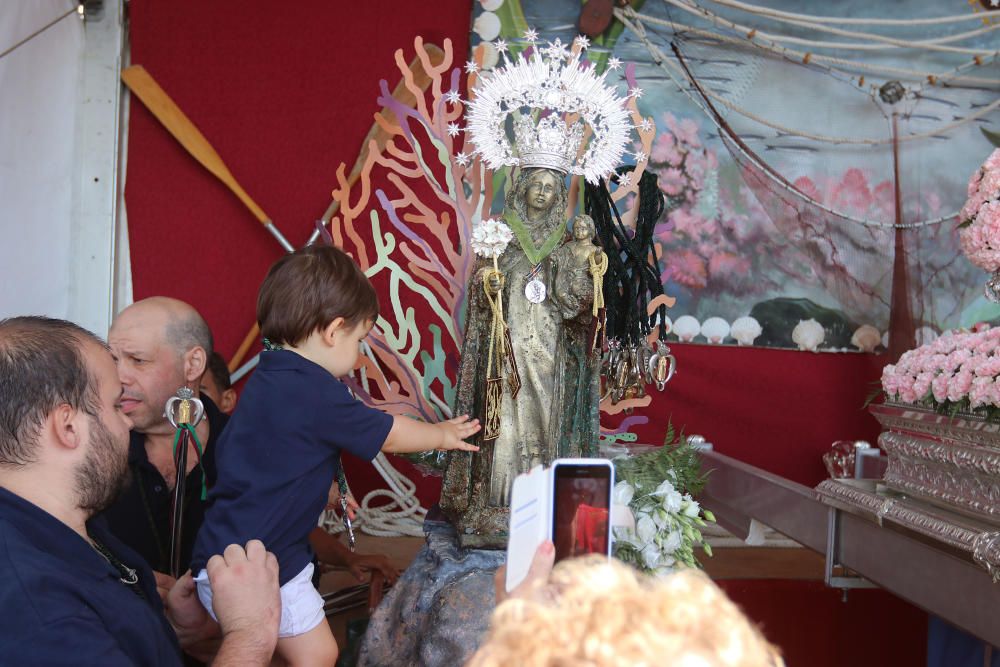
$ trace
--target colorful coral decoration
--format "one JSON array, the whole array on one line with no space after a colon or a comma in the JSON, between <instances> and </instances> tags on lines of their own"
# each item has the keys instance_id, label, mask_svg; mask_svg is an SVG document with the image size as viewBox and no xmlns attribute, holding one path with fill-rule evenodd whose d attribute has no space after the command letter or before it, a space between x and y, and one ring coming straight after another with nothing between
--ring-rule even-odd
<instances>
[{"instance_id":1,"label":"colorful coral decoration","mask_svg":"<svg viewBox=\"0 0 1000 667\"><path fill-rule=\"evenodd\" d=\"M503 51L504 64L491 72L482 74L473 88L466 113L467 132L475 148L471 154L459 154L460 163L478 154L491 170L511 166L551 168L572 175L582 175L588 182L597 183L608 176L622 161L632 128L630 113L626 108L627 97L622 97L604 81L607 72L597 75L592 64L580 59L586 43L578 38L569 49L558 39L543 48L533 48L530 54L522 53L515 57L508 50ZM586 150L581 155L580 148L589 128L592 136ZM512 122L515 138L513 143L507 133L508 116ZM628 96L641 96L641 90L633 88ZM532 116L535 111L543 112L537 120Z\"/></svg>"},{"instance_id":2,"label":"colorful coral decoration","mask_svg":"<svg viewBox=\"0 0 1000 667\"><path fill-rule=\"evenodd\" d=\"M991 301L1000 303L1000 149L996 149L973 175L969 182L967 192L968 198L960 213L960 243L962 251L973 264L993 274L986 284L984 295Z\"/></svg>"}]
</instances>

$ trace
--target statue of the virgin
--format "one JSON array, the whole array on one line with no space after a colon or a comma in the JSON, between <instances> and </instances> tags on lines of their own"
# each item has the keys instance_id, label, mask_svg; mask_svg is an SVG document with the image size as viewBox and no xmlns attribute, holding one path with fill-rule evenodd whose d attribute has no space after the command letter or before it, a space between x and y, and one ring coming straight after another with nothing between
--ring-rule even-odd
<instances>
[{"instance_id":1,"label":"statue of the virgin","mask_svg":"<svg viewBox=\"0 0 1000 667\"><path fill-rule=\"evenodd\" d=\"M479 435L479 453L449 453L440 505L457 528L462 546L500 548L506 545L511 484L517 475L561 457L595 456L598 438L599 368L591 343L593 285L574 280L560 280L560 274L580 271L571 263L572 254L558 252L567 237L567 190L564 173L550 168L523 168L505 197L504 219L514 232L514 239L500 256L497 264L502 282L489 263L481 260L470 281L466 327L457 386L455 414L477 415L485 422L489 345L493 312L487 290L500 298L521 388L516 393L505 387L499 409L499 435L490 441Z\"/></svg>"}]
</instances>

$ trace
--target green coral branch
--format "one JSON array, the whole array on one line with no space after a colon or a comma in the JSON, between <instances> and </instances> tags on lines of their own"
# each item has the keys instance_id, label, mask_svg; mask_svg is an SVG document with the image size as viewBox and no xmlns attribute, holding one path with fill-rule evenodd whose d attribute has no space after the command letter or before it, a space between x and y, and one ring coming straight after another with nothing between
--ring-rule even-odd
<instances>
[{"instance_id":1,"label":"green coral branch","mask_svg":"<svg viewBox=\"0 0 1000 667\"><path fill-rule=\"evenodd\" d=\"M424 299L438 318L444 322L450 336L457 341L457 336L451 316L441 305L431 290L418 282L389 256L396 247L395 236L391 233L382 233L378 212L372 209L370 216L372 222L373 238L376 248L376 262L365 272L369 278L383 270L390 272L390 297L393 307L393 311L400 323L404 321L413 332L412 338L419 347L420 334L418 328L413 320L413 309L408 309L408 317L403 317L403 309L399 299L399 285L403 284ZM399 336L392 336L390 323L380 317L380 327L393 348L399 350L399 342L406 339L405 333ZM404 356L412 364L416 358L416 352L407 352Z\"/></svg>"},{"instance_id":2,"label":"green coral branch","mask_svg":"<svg viewBox=\"0 0 1000 667\"><path fill-rule=\"evenodd\" d=\"M442 344L441 328L433 323L427 327L431 334L433 342L431 348L434 352L433 356L425 350L420 351L420 357L424 367L424 374L422 380L423 389L428 395L432 394L431 384L436 380L440 381L443 388L443 399L446 405L454 405L455 389L454 385L447 376L445 368L445 356Z\"/></svg>"}]
</instances>

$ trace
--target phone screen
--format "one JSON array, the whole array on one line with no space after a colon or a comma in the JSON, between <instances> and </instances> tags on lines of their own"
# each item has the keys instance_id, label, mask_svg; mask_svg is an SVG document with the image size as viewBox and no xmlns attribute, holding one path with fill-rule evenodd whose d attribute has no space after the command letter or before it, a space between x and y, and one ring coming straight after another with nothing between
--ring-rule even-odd
<instances>
[{"instance_id":1,"label":"phone screen","mask_svg":"<svg viewBox=\"0 0 1000 667\"><path fill-rule=\"evenodd\" d=\"M555 467L553 509L553 536L556 560L592 553L607 554L609 534L609 511L611 472L609 465L560 464Z\"/></svg>"}]
</instances>

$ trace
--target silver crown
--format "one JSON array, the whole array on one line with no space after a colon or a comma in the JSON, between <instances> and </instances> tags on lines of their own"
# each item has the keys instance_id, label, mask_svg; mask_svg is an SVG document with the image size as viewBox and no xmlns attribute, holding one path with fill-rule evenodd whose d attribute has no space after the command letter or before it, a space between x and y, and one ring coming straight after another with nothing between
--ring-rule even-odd
<instances>
[{"instance_id":1,"label":"silver crown","mask_svg":"<svg viewBox=\"0 0 1000 667\"><path fill-rule=\"evenodd\" d=\"M507 59L504 65L489 73L483 73L472 90L472 99L467 108L466 127L475 151L492 170L506 166L544 167L575 175L582 175L592 184L607 176L619 165L624 154L632 127L627 100L605 83L606 73L597 76L592 65L581 63L580 56L587 41L579 37L572 52L558 39L527 57L522 54ZM512 146L506 130L508 117L511 116L516 146ZM592 134L586 151L581 154L581 147L588 126ZM461 152L456 158L459 164L466 164L472 156ZM642 93L636 89L630 96Z\"/></svg>"},{"instance_id":2,"label":"silver crown","mask_svg":"<svg viewBox=\"0 0 1000 667\"><path fill-rule=\"evenodd\" d=\"M530 116L521 116L514 121L514 133L520 167L545 167L569 174L583 138L584 128L580 121L567 124L553 114L543 118L536 126Z\"/></svg>"}]
</instances>

